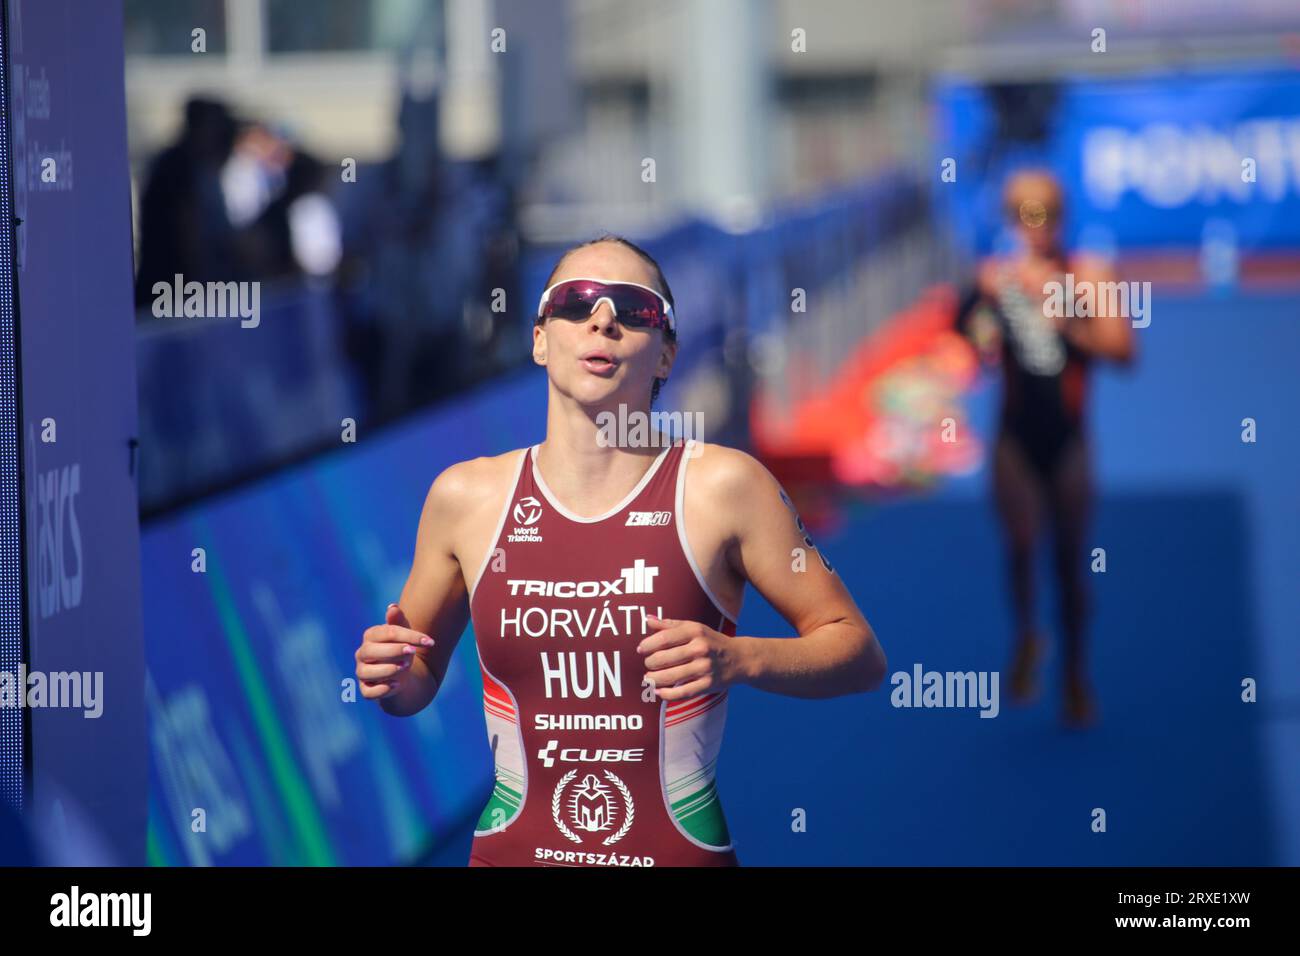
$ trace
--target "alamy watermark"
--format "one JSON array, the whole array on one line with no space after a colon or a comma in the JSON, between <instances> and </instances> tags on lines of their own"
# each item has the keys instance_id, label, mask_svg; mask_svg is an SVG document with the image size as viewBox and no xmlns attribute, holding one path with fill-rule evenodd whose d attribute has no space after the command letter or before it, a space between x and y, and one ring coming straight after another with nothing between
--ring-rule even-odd
<instances>
[{"instance_id":1,"label":"alamy watermark","mask_svg":"<svg viewBox=\"0 0 1300 956\"><path fill-rule=\"evenodd\" d=\"M598 446L603 447L636 448L655 447L667 447L677 440L695 440L688 453L694 458L702 453L703 431L703 412L674 412L630 410L626 404L620 402L617 413L607 410L599 412L596 417Z\"/></svg>"},{"instance_id":2,"label":"alamy watermark","mask_svg":"<svg viewBox=\"0 0 1300 956\"><path fill-rule=\"evenodd\" d=\"M1123 281L1094 282L1087 280L1076 282L1073 273L1065 273L1065 283L1053 279L1043 285L1044 300L1043 307L1044 315L1049 318L1076 317L1105 317L1114 316L1131 318L1133 328L1146 328L1151 323L1151 282Z\"/></svg>"},{"instance_id":3,"label":"alamy watermark","mask_svg":"<svg viewBox=\"0 0 1300 956\"><path fill-rule=\"evenodd\" d=\"M999 694L999 671L982 671L952 672L924 671L921 663L915 663L911 672L897 671L891 677L891 684L895 687L890 696L891 705L897 708L980 708L980 718L995 718L1000 711Z\"/></svg>"},{"instance_id":4,"label":"alamy watermark","mask_svg":"<svg viewBox=\"0 0 1300 956\"><path fill-rule=\"evenodd\" d=\"M113 927L130 928L134 936L148 936L151 931L151 892L82 892L78 885L73 884L68 892L57 893L50 897L50 925L54 927Z\"/></svg>"},{"instance_id":5,"label":"alamy watermark","mask_svg":"<svg viewBox=\"0 0 1300 956\"><path fill-rule=\"evenodd\" d=\"M238 317L242 328L256 328L260 323L260 281L241 282L193 281L185 282L178 272L170 284L165 281L157 281L152 288L153 295L152 314L157 318L227 318Z\"/></svg>"},{"instance_id":6,"label":"alamy watermark","mask_svg":"<svg viewBox=\"0 0 1300 956\"><path fill-rule=\"evenodd\" d=\"M84 710L83 717L89 719L100 718L103 708L103 672L28 671L26 664L20 664L17 672L0 669L0 708L80 708Z\"/></svg>"}]
</instances>

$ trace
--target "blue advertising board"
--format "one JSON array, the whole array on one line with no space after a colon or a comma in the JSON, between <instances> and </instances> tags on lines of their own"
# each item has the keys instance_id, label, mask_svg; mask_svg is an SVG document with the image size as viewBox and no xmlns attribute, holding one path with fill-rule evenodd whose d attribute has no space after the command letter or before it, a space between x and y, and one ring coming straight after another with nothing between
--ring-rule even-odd
<instances>
[{"instance_id":1,"label":"blue advertising board","mask_svg":"<svg viewBox=\"0 0 1300 956\"><path fill-rule=\"evenodd\" d=\"M1066 191L1068 236L1072 242L1114 249L1197 247L1209 232L1230 234L1242 249L1275 250L1300 246L1300 71L1157 72L1111 79L1074 79L1038 89L1038 96L1009 97L1004 90L950 77L936 87L935 169L946 159L955 160L955 179L934 176L937 207L966 251L986 252L1003 241L1000 190L1007 172L1021 165L1047 165L1060 176ZM1035 121L1023 115L1037 109L1043 114Z\"/></svg>"},{"instance_id":2,"label":"blue advertising board","mask_svg":"<svg viewBox=\"0 0 1300 956\"><path fill-rule=\"evenodd\" d=\"M137 423L129 169L127 156L122 5L74 0L8 0L4 57L13 179L13 209L0 207L6 233L14 222L12 249L15 287L20 336L21 416L17 438L22 458L26 635L26 688L30 779L23 810L49 864L143 864L145 857L147 763L140 608L137 489L132 449ZM18 449L5 448L4 462L18 461ZM41 686L60 692L36 696Z\"/></svg>"}]
</instances>

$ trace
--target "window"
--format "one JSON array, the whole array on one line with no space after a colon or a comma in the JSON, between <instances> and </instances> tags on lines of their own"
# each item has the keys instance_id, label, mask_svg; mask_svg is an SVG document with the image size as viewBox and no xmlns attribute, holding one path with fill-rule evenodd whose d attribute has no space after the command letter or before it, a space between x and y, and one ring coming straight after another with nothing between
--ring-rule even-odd
<instances>
[{"instance_id":1,"label":"window","mask_svg":"<svg viewBox=\"0 0 1300 956\"><path fill-rule=\"evenodd\" d=\"M442 18L442 0L265 0L266 46L271 53L318 51L399 50L414 42L430 43L435 34L435 26Z\"/></svg>"},{"instance_id":2,"label":"window","mask_svg":"<svg viewBox=\"0 0 1300 956\"><path fill-rule=\"evenodd\" d=\"M203 28L206 32L206 48L209 53L225 53L227 48L225 0L125 0L124 11L125 50L127 55L191 55L194 29Z\"/></svg>"}]
</instances>

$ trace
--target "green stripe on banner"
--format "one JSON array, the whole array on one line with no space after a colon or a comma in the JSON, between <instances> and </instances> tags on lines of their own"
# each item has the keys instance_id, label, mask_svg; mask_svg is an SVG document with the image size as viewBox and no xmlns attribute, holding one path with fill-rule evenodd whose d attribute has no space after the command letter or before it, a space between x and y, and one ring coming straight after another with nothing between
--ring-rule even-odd
<instances>
[{"instance_id":1,"label":"green stripe on banner","mask_svg":"<svg viewBox=\"0 0 1300 956\"><path fill-rule=\"evenodd\" d=\"M270 864L274 866L287 866L300 865L295 846L287 834L288 828L278 807L271 786L262 771L252 745L243 732L241 723L233 719L223 724L223 732L231 747L239 778L250 802L254 825L261 836Z\"/></svg>"},{"instance_id":2,"label":"green stripe on banner","mask_svg":"<svg viewBox=\"0 0 1300 956\"><path fill-rule=\"evenodd\" d=\"M247 699L254 724L265 750L271 772L286 808L290 826L300 843L304 856L304 865L337 866L328 838L328 834L314 801L309 787L300 772L273 706L219 561L215 558L216 550L208 546L208 573L216 607L233 660ZM195 518L200 540L212 541L205 519Z\"/></svg>"},{"instance_id":3,"label":"green stripe on banner","mask_svg":"<svg viewBox=\"0 0 1300 956\"><path fill-rule=\"evenodd\" d=\"M148 866L173 866L183 864L183 857L179 847L172 842L168 829L162 822L162 816L156 803L151 794L148 800L148 811L146 835L146 858Z\"/></svg>"}]
</instances>

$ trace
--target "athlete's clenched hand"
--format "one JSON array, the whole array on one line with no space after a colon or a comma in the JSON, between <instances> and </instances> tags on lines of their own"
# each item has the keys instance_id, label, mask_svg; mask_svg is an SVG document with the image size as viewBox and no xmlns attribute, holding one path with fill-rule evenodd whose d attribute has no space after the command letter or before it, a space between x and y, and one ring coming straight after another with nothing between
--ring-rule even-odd
<instances>
[{"instance_id":1,"label":"athlete's clenched hand","mask_svg":"<svg viewBox=\"0 0 1300 956\"><path fill-rule=\"evenodd\" d=\"M356 673L361 685L362 696L367 699L377 699L391 696L400 689L403 676L408 673L418 648L434 646L434 639L411 628L401 608L396 604L389 604L386 614L386 623L369 627L364 631L362 643L354 655L357 662Z\"/></svg>"},{"instance_id":2,"label":"athlete's clenched hand","mask_svg":"<svg viewBox=\"0 0 1300 956\"><path fill-rule=\"evenodd\" d=\"M664 619L646 615L647 626L655 632L642 640L637 649L644 657L648 674L660 699L676 701L708 693L717 693L740 681L742 672L734 638L696 622Z\"/></svg>"}]
</instances>

